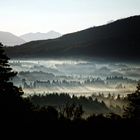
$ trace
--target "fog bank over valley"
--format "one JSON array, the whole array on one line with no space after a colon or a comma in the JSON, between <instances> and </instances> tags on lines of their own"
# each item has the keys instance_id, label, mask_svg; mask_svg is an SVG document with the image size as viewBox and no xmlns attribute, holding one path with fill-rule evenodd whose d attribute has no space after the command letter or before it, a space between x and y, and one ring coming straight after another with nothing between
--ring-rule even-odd
<instances>
[{"instance_id":1,"label":"fog bank over valley","mask_svg":"<svg viewBox=\"0 0 140 140\"><path fill-rule=\"evenodd\" d=\"M119 94L124 97L127 94L132 93L135 89L136 85L139 80L140 74L139 75L140 65L138 64L118 63L104 62L104 63L93 61L83 61L77 60L79 61L69 60L48 60L50 59L44 60L21 60L17 59L19 60L11 60L10 63L13 69L18 72L18 75L13 80L16 85L22 87L25 93L25 94L30 95L35 94L58 93L67 93L71 95L82 96L80 95L89 96L93 94L99 95L97 94L102 93L106 95L106 96L110 93L116 96Z\"/></svg>"}]
</instances>

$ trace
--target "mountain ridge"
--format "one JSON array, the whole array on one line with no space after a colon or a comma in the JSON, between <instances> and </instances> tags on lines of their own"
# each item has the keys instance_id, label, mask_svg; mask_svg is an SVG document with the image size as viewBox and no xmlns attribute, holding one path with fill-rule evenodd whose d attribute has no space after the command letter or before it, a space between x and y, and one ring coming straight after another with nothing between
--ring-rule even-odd
<instances>
[{"instance_id":1,"label":"mountain ridge","mask_svg":"<svg viewBox=\"0 0 140 140\"><path fill-rule=\"evenodd\" d=\"M124 19L120 19L108 24L103 25L95 27L93 27L80 31L64 35L61 37L54 39L45 40L39 41L34 41L21 45L20 48L12 49L10 48L6 49L7 53L10 57L33 58L53 58L80 57L91 57L95 58L97 57L101 58L116 59L135 60L140 59L140 17L138 14L137 16L129 17Z\"/></svg>"},{"instance_id":2,"label":"mountain ridge","mask_svg":"<svg viewBox=\"0 0 140 140\"><path fill-rule=\"evenodd\" d=\"M59 37L62 35L60 33L52 30L46 33L37 32L35 33L32 32L21 35L20 38L24 39L27 43L28 42L38 40L39 40L54 39Z\"/></svg>"},{"instance_id":3,"label":"mountain ridge","mask_svg":"<svg viewBox=\"0 0 140 140\"><path fill-rule=\"evenodd\" d=\"M25 43L25 41L19 37L9 32L1 31L0 32L0 42L4 44L3 45L7 46L11 46L20 45Z\"/></svg>"}]
</instances>

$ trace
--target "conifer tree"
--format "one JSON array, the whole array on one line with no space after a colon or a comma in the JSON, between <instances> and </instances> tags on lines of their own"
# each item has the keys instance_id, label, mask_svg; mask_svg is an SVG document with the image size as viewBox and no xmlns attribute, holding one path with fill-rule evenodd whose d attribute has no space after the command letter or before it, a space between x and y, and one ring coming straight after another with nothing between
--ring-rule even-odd
<instances>
[{"instance_id":1,"label":"conifer tree","mask_svg":"<svg viewBox=\"0 0 140 140\"><path fill-rule=\"evenodd\" d=\"M23 93L22 89L15 86L13 84L11 81L14 76L16 76L17 73L12 70L9 63L9 59L6 55L2 47L4 46L0 43L0 109L1 113L12 113L10 114L17 113L22 113L30 110L30 103L26 101L26 100L22 98Z\"/></svg>"},{"instance_id":2,"label":"conifer tree","mask_svg":"<svg viewBox=\"0 0 140 140\"><path fill-rule=\"evenodd\" d=\"M127 99L128 101L128 106L125 110L124 115L124 117L138 119L140 119L140 83L138 83L136 91L133 93L128 95Z\"/></svg>"}]
</instances>

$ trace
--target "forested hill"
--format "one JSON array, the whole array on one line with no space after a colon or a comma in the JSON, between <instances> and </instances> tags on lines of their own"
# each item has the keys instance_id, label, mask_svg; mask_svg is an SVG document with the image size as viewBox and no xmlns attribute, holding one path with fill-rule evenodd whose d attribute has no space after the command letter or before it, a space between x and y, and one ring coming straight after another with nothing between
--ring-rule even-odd
<instances>
[{"instance_id":1,"label":"forested hill","mask_svg":"<svg viewBox=\"0 0 140 140\"><path fill-rule=\"evenodd\" d=\"M46 40L34 41L12 48L6 48L7 53L9 57L16 58L16 57L25 58L50 58L77 57L90 57L97 58L95 57L104 58L108 58L130 60L140 60L140 16L134 16L127 18L118 20L108 24L96 27L93 27L88 29L73 33L64 35L62 37L55 39Z\"/></svg>"}]
</instances>

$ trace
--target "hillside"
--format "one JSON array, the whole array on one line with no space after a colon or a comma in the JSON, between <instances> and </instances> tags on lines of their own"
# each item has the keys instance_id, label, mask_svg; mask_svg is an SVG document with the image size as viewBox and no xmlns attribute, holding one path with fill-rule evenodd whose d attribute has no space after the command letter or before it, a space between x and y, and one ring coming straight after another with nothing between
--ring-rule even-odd
<instances>
[{"instance_id":1,"label":"hillside","mask_svg":"<svg viewBox=\"0 0 140 140\"><path fill-rule=\"evenodd\" d=\"M0 42L4 44L2 45L11 46L20 45L24 43L25 43L25 41L19 37L11 33L7 32L0 31Z\"/></svg>"},{"instance_id":2,"label":"hillside","mask_svg":"<svg viewBox=\"0 0 140 140\"><path fill-rule=\"evenodd\" d=\"M20 38L21 38L27 42L38 40L52 39L60 37L62 35L59 33L54 31L50 31L46 33L39 33L41 32L33 33L28 33L20 36Z\"/></svg>"},{"instance_id":3,"label":"hillside","mask_svg":"<svg viewBox=\"0 0 140 140\"><path fill-rule=\"evenodd\" d=\"M34 41L24 44L19 47L11 48L6 49L7 53L8 53L9 57L16 58L16 57L25 58L55 58L59 57L63 58L70 57L88 57L95 58L97 57L102 58L132 60L136 60L140 59L140 16L133 16L135 17L131 17L123 19L118 20L112 23L96 27L93 27L88 29L73 33L64 35L62 37L55 39L46 40L38 41Z\"/></svg>"}]
</instances>

